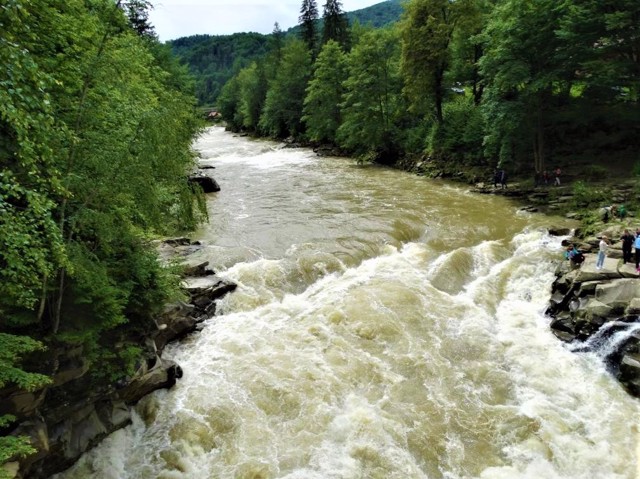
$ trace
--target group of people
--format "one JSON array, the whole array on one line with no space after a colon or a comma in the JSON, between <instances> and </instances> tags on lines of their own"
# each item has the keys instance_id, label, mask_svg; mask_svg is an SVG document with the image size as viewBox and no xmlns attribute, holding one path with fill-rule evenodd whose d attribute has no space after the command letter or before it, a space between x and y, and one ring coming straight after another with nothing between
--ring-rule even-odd
<instances>
[{"instance_id":1,"label":"group of people","mask_svg":"<svg viewBox=\"0 0 640 479\"><path fill-rule=\"evenodd\" d=\"M631 233L628 229L625 229L621 237L622 244L623 258L623 263L632 262L632 248L636 249L635 250L635 263L636 271L640 273L640 228L637 229L635 234Z\"/></svg>"},{"instance_id":2,"label":"group of people","mask_svg":"<svg viewBox=\"0 0 640 479\"><path fill-rule=\"evenodd\" d=\"M640 274L640 227L634 235L626 228L620 238L622 244L623 260L623 264L632 263L632 250L635 250L635 263L636 271ZM569 245L565 253L565 258L568 259L573 267L578 267L583 263L585 258L583 253L574 245ZM596 269L600 270L604 267L604 263L610 243L607 236L603 235L600 240L598 246L598 253L596 263Z\"/></svg>"},{"instance_id":3,"label":"group of people","mask_svg":"<svg viewBox=\"0 0 640 479\"><path fill-rule=\"evenodd\" d=\"M555 186L560 186L561 182L560 177L562 172L560 168L556 168L550 173L547 169L542 172L536 172L534 180L535 180L535 186L549 185L551 183Z\"/></svg>"}]
</instances>

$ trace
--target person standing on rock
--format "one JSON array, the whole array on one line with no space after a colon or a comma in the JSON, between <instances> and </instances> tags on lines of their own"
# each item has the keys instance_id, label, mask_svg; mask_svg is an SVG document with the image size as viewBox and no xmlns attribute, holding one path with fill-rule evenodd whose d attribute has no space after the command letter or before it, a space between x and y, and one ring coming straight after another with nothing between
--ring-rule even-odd
<instances>
[{"instance_id":1,"label":"person standing on rock","mask_svg":"<svg viewBox=\"0 0 640 479\"><path fill-rule=\"evenodd\" d=\"M555 177L554 181L554 185L556 186L560 186L561 182L560 181L561 169L558 167L557 167L554 172Z\"/></svg>"},{"instance_id":2,"label":"person standing on rock","mask_svg":"<svg viewBox=\"0 0 640 479\"><path fill-rule=\"evenodd\" d=\"M599 270L603 268L605 258L608 247L608 240L607 236L603 235L599 243L599 248L596 266L595 268Z\"/></svg>"},{"instance_id":3,"label":"person standing on rock","mask_svg":"<svg viewBox=\"0 0 640 479\"><path fill-rule=\"evenodd\" d=\"M627 262L631 263L632 253L632 247L634 243L635 239L634 235L632 235L628 229L625 229L621 237L622 244L623 260L623 264L626 264Z\"/></svg>"}]
</instances>

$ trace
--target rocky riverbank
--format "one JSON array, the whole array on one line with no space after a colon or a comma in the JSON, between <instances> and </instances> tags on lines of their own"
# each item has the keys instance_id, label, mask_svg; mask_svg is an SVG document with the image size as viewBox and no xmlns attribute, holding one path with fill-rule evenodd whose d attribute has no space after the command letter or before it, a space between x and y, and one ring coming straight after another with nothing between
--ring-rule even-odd
<instances>
[{"instance_id":1,"label":"rocky riverbank","mask_svg":"<svg viewBox=\"0 0 640 479\"><path fill-rule=\"evenodd\" d=\"M638 205L637 182L628 178L600 178L594 183L592 178L564 175L562 186L542 185L534 186L532 182L521 181L510 184L506 188L496 187L486 179L489 175L488 171L458 168L425 158L417 159L408 158L397 167L420 175L451 180L471 184L471 191L480 194L495 194L511 198L525 211L561 215L580 222L570 238L571 231L565 228L550 228L550 234L569 237L563 241L564 245L574 244L585 253L585 262L578 268L572 269L569 262L559 255L555 281L551 287L551 298L547 312L552 332L577 352L593 350L601 355L609 370L632 396L640 397L640 276L633 264L623 262L620 237L625 228L635 232L640 226L630 205ZM598 243L603 235L613 240L602 270L596 268ZM614 217L605 207L614 204L628 206L625 218ZM581 181L580 188L573 188L576 181Z\"/></svg>"},{"instance_id":2,"label":"rocky riverbank","mask_svg":"<svg viewBox=\"0 0 640 479\"><path fill-rule=\"evenodd\" d=\"M3 466L9 477L39 479L48 477L69 467L85 452L113 432L131 423L131 406L154 390L172 387L182 375L181 366L161 356L166 345L198 329L202 322L214 315L217 300L235 289L236 285L220 278L209 269L206 261L191 260L190 256L201 248L200 244L182 238L161 242L158 246L162 259L179 258L184 263L183 286L188 300L167 305L163 314L154 319L155 327L146 332L132 331L124 325L114 332L114 350L120 344L135 344L144 351L133 375L116 380L98 380L92 374L82 346L71 348L61 346L55 350L49 350L43 361L50 365L48 373L54 380L47 388L31 393L15 389L0 392L0 412L15 416L17 425L9 434L19 436L28 436L37 450L36 454L9 463Z\"/></svg>"},{"instance_id":3,"label":"rocky riverbank","mask_svg":"<svg viewBox=\"0 0 640 479\"><path fill-rule=\"evenodd\" d=\"M634 325L639 324L640 308L640 278L634 263L623 263L619 239L614 242L601 269L596 268L597 250L598 237L571 238L564 243L575 243L585 254L585 260L578 268L572 268L568 260L560 262L556 274L557 278L553 284L550 305L547 312L551 319L550 327L555 335L561 340L571 344L576 351L597 350L603 357L609 370L622 384L630 394L640 398L640 332ZM608 238L620 238L619 227L612 227L603 232Z\"/></svg>"}]
</instances>

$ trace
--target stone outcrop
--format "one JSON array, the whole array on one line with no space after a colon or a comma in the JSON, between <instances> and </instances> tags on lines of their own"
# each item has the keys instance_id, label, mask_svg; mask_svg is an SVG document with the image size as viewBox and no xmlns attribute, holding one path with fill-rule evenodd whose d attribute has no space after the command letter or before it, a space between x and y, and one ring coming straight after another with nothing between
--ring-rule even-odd
<instances>
[{"instance_id":1,"label":"stone outcrop","mask_svg":"<svg viewBox=\"0 0 640 479\"><path fill-rule=\"evenodd\" d=\"M85 452L113 432L131 423L131 406L156 389L172 387L182 375L180 365L162 358L163 349L167 344L195 331L204 320L214 315L216 301L235 289L236 285L217 276L208 266L208 262L189 258L190 254L198 251L203 246L184 237L165 241L157 245L162 258L178 257L184 260L183 283L186 300L165 306L163 313L155 319L153 328L145 332L127 330L125 326L114 333L114 350L121 344L135 345L144 351L133 373L116 381L93 374L82 346L71 348L63 344L48 351L42 362L48 366L42 371L52 378L52 385L37 392L25 392L16 388L0 391L0 415L11 414L17 419L6 433L30 437L37 453L25 458L19 458L3 466L9 477L38 479L48 477L69 467Z\"/></svg>"},{"instance_id":2,"label":"stone outcrop","mask_svg":"<svg viewBox=\"0 0 640 479\"><path fill-rule=\"evenodd\" d=\"M589 339L599 334L604 339L621 330L629 331L616 345L613 350L607 352L607 365L610 370L631 394L640 397L640 333L634 331L630 324L638 322L640 311L640 276L635 269L635 264L622 264L621 253L614 244L606 258L602 269L596 269L597 254L586 253L584 262L580 267L572 269L568 260L560 264L556 273L557 278L552 287L552 296L547 313L552 319L550 326L554 334L563 341L577 345L584 344L584 350L589 348ZM583 245L592 247L597 238L585 239ZM581 240L575 239L575 243L579 244Z\"/></svg>"},{"instance_id":3,"label":"stone outcrop","mask_svg":"<svg viewBox=\"0 0 640 479\"><path fill-rule=\"evenodd\" d=\"M202 189L204 193L216 192L220 191L220 186L213 177L209 175L205 169L199 169L188 177L188 181L192 184L199 185Z\"/></svg>"}]
</instances>

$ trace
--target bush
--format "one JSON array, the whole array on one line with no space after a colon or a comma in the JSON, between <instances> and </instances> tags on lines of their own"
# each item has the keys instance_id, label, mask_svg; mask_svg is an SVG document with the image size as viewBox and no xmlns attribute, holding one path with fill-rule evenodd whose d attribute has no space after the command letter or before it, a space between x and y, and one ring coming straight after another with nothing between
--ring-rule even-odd
<instances>
[{"instance_id":1,"label":"bush","mask_svg":"<svg viewBox=\"0 0 640 479\"><path fill-rule=\"evenodd\" d=\"M572 185L573 195L573 202L576 207L587 207L604 203L609 203L610 198L608 193L601 189L594 188L583 181L577 181Z\"/></svg>"},{"instance_id":2,"label":"bush","mask_svg":"<svg viewBox=\"0 0 640 479\"><path fill-rule=\"evenodd\" d=\"M483 149L483 142L485 130L484 121L480 109L475 106L471 99L461 98L444 105L445 124L435 124L432 129L427 140L427 149L430 154L454 159L466 165L482 164L484 158Z\"/></svg>"},{"instance_id":3,"label":"bush","mask_svg":"<svg viewBox=\"0 0 640 479\"><path fill-rule=\"evenodd\" d=\"M584 167L583 173L586 178L591 181L594 181L602 179L608 176L609 170L605 167L599 165L591 164L593 165L588 165Z\"/></svg>"}]
</instances>

